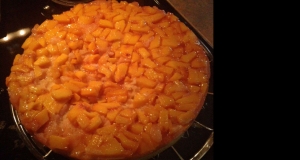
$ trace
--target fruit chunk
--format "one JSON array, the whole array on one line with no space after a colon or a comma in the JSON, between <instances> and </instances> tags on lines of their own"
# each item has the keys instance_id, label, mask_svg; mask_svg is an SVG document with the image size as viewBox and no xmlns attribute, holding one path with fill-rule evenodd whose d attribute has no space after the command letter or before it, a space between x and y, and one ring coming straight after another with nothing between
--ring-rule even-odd
<instances>
[{"instance_id":1,"label":"fruit chunk","mask_svg":"<svg viewBox=\"0 0 300 160\"><path fill-rule=\"evenodd\" d=\"M195 94L191 94L187 96L185 96L177 100L176 99L176 103L183 104L196 103L196 104L200 101L199 96L200 95Z\"/></svg>"},{"instance_id":2,"label":"fruit chunk","mask_svg":"<svg viewBox=\"0 0 300 160\"><path fill-rule=\"evenodd\" d=\"M57 58L54 62L55 64L59 66L64 64L68 59L68 55L66 54L62 54L58 57Z\"/></svg>"},{"instance_id":3,"label":"fruit chunk","mask_svg":"<svg viewBox=\"0 0 300 160\"><path fill-rule=\"evenodd\" d=\"M119 82L124 79L127 73L128 67L128 63L120 63L122 64L118 64L117 67L115 74L115 81L118 82Z\"/></svg>"},{"instance_id":4,"label":"fruit chunk","mask_svg":"<svg viewBox=\"0 0 300 160\"><path fill-rule=\"evenodd\" d=\"M90 121L88 117L87 117L83 112L79 114L76 119L77 122L82 129L85 129L90 123Z\"/></svg>"},{"instance_id":5,"label":"fruit chunk","mask_svg":"<svg viewBox=\"0 0 300 160\"><path fill-rule=\"evenodd\" d=\"M83 24L89 24L93 22L95 20L93 18L88 16L82 16L84 15L78 17L78 23Z\"/></svg>"},{"instance_id":6,"label":"fruit chunk","mask_svg":"<svg viewBox=\"0 0 300 160\"><path fill-rule=\"evenodd\" d=\"M145 104L146 104L148 100L147 97L146 97L143 95L139 93L136 93L134 96L133 103L132 101L133 107L137 108L141 107Z\"/></svg>"},{"instance_id":7,"label":"fruit chunk","mask_svg":"<svg viewBox=\"0 0 300 160\"><path fill-rule=\"evenodd\" d=\"M133 151L134 151L136 150L138 146L138 142L136 142L132 140L131 140L124 135L123 133L120 133L115 136L118 138L122 145L125 149L129 149Z\"/></svg>"},{"instance_id":8,"label":"fruit chunk","mask_svg":"<svg viewBox=\"0 0 300 160\"><path fill-rule=\"evenodd\" d=\"M63 14L59 14L61 15L53 15L53 19L56 20L61 23L69 23L70 21L70 19L65 15Z\"/></svg>"},{"instance_id":9,"label":"fruit chunk","mask_svg":"<svg viewBox=\"0 0 300 160\"><path fill-rule=\"evenodd\" d=\"M158 101L161 106L164 107L169 107L175 104L175 102L173 98L165 95L159 95L158 97Z\"/></svg>"},{"instance_id":10,"label":"fruit chunk","mask_svg":"<svg viewBox=\"0 0 300 160\"><path fill-rule=\"evenodd\" d=\"M68 147L69 142L67 138L65 137L54 135L50 135L48 141L50 149L51 148L56 149L60 149L64 150L69 148Z\"/></svg>"},{"instance_id":11,"label":"fruit chunk","mask_svg":"<svg viewBox=\"0 0 300 160\"><path fill-rule=\"evenodd\" d=\"M187 124L192 121L195 114L194 110L191 110L186 112L182 114L180 114L177 118L178 122L183 125Z\"/></svg>"},{"instance_id":12,"label":"fruit chunk","mask_svg":"<svg viewBox=\"0 0 300 160\"><path fill-rule=\"evenodd\" d=\"M131 131L136 134L139 134L143 131L144 125L139 123L135 123L131 125L130 128Z\"/></svg>"},{"instance_id":13,"label":"fruit chunk","mask_svg":"<svg viewBox=\"0 0 300 160\"><path fill-rule=\"evenodd\" d=\"M168 131L169 127L169 126L168 111L164 109L163 108L160 112L159 117L159 125L160 129L164 132Z\"/></svg>"},{"instance_id":14,"label":"fruit chunk","mask_svg":"<svg viewBox=\"0 0 300 160\"><path fill-rule=\"evenodd\" d=\"M102 144L99 148L99 152L98 152L99 154L97 155L106 156L116 156L120 155L119 156L123 154L124 150L124 149L120 143L115 139L117 138L112 137L108 137Z\"/></svg>"},{"instance_id":15,"label":"fruit chunk","mask_svg":"<svg viewBox=\"0 0 300 160\"><path fill-rule=\"evenodd\" d=\"M43 110L37 114L35 115L34 120L35 121L37 125L35 129L33 130L36 131L46 123L50 120L49 119L48 111L45 109Z\"/></svg>"},{"instance_id":16,"label":"fruit chunk","mask_svg":"<svg viewBox=\"0 0 300 160\"><path fill-rule=\"evenodd\" d=\"M201 72L197 71L199 70L189 68L188 71L189 72L188 75L189 73L188 79L188 83L193 84L198 84L207 82L207 78L205 74Z\"/></svg>"},{"instance_id":17,"label":"fruit chunk","mask_svg":"<svg viewBox=\"0 0 300 160\"><path fill-rule=\"evenodd\" d=\"M59 101L67 101L71 98L73 94L71 90L64 88L60 88L62 89L55 90L51 92L52 97L56 100Z\"/></svg>"},{"instance_id":18,"label":"fruit chunk","mask_svg":"<svg viewBox=\"0 0 300 160\"><path fill-rule=\"evenodd\" d=\"M51 98L53 97L49 94L50 95L45 95L45 98L43 102L43 105L50 113L55 114L59 113L64 104L62 103L57 102L54 98Z\"/></svg>"},{"instance_id":19,"label":"fruit chunk","mask_svg":"<svg viewBox=\"0 0 300 160\"><path fill-rule=\"evenodd\" d=\"M46 56L42 56L38 58L34 63L34 65L36 65L40 67L48 67L51 63L51 62Z\"/></svg>"},{"instance_id":20,"label":"fruit chunk","mask_svg":"<svg viewBox=\"0 0 300 160\"><path fill-rule=\"evenodd\" d=\"M141 76L143 77L139 77L137 80L137 85L141 87L154 88L155 87L157 83L155 81L145 78L147 77Z\"/></svg>"},{"instance_id":21,"label":"fruit chunk","mask_svg":"<svg viewBox=\"0 0 300 160\"><path fill-rule=\"evenodd\" d=\"M114 27L113 23L111 21L103 19L100 19L98 22L98 23L100 26L106 28L104 27L113 28Z\"/></svg>"},{"instance_id":22,"label":"fruit chunk","mask_svg":"<svg viewBox=\"0 0 300 160\"><path fill-rule=\"evenodd\" d=\"M73 106L73 108L67 113L67 117L70 121L74 123L78 115L84 111L84 110L77 105Z\"/></svg>"}]
</instances>

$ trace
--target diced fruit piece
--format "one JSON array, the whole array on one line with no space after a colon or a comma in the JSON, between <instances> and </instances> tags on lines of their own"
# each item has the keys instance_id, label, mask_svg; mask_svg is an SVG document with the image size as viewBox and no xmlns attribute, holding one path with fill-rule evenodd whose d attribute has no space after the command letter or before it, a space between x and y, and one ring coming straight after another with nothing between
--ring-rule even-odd
<instances>
[{"instance_id":1,"label":"diced fruit piece","mask_svg":"<svg viewBox=\"0 0 300 160\"><path fill-rule=\"evenodd\" d=\"M197 103L201 100L199 99L200 95L195 94L191 94L187 96L185 96L177 100L176 99L176 103L183 104L194 103L198 104Z\"/></svg>"},{"instance_id":2,"label":"diced fruit piece","mask_svg":"<svg viewBox=\"0 0 300 160\"><path fill-rule=\"evenodd\" d=\"M128 117L121 116L120 114L116 116L115 121L117 124L123 124L127 125L132 123L131 119Z\"/></svg>"},{"instance_id":3,"label":"diced fruit piece","mask_svg":"<svg viewBox=\"0 0 300 160\"><path fill-rule=\"evenodd\" d=\"M164 132L168 131L169 127L169 126L168 111L164 109L163 108L160 112L159 117L159 125L162 131Z\"/></svg>"},{"instance_id":4,"label":"diced fruit piece","mask_svg":"<svg viewBox=\"0 0 300 160\"><path fill-rule=\"evenodd\" d=\"M140 48L139 47L138 52L143 58L147 58L148 57L151 55L148 51L148 50L144 48Z\"/></svg>"},{"instance_id":5,"label":"diced fruit piece","mask_svg":"<svg viewBox=\"0 0 300 160\"><path fill-rule=\"evenodd\" d=\"M122 64L118 64L117 67L115 74L115 81L118 82L122 81L125 77L127 73L128 67L128 63L120 63Z\"/></svg>"},{"instance_id":6,"label":"diced fruit piece","mask_svg":"<svg viewBox=\"0 0 300 160\"><path fill-rule=\"evenodd\" d=\"M154 69L160 72L164 73L168 75L171 75L173 73L174 69L174 68L169 67L165 66L160 66Z\"/></svg>"},{"instance_id":7,"label":"diced fruit piece","mask_svg":"<svg viewBox=\"0 0 300 160\"><path fill-rule=\"evenodd\" d=\"M69 17L65 16L67 15L61 14L59 15L53 15L53 19L58 21L60 23L69 23L70 21Z\"/></svg>"},{"instance_id":8,"label":"diced fruit piece","mask_svg":"<svg viewBox=\"0 0 300 160\"><path fill-rule=\"evenodd\" d=\"M74 123L78 115L84 111L84 110L77 105L75 105L67 114L67 118L72 122Z\"/></svg>"},{"instance_id":9,"label":"diced fruit piece","mask_svg":"<svg viewBox=\"0 0 300 160\"><path fill-rule=\"evenodd\" d=\"M164 82L165 79L164 74L156 72L155 70L151 69L146 69L146 72L145 70L144 74L148 79L153 80L157 80L161 82Z\"/></svg>"},{"instance_id":10,"label":"diced fruit piece","mask_svg":"<svg viewBox=\"0 0 300 160\"><path fill-rule=\"evenodd\" d=\"M164 88L164 93L167 95L169 95L173 93L174 92L179 92L183 91L181 92L187 91L187 89L185 85L181 82L177 81L176 81L172 83L167 83L165 87Z\"/></svg>"},{"instance_id":11,"label":"diced fruit piece","mask_svg":"<svg viewBox=\"0 0 300 160\"><path fill-rule=\"evenodd\" d=\"M167 62L166 65L166 66L171 67L175 69L184 68L188 68L189 66L189 64L187 63L182 62L178 61L171 60Z\"/></svg>"},{"instance_id":12,"label":"diced fruit piece","mask_svg":"<svg viewBox=\"0 0 300 160\"><path fill-rule=\"evenodd\" d=\"M126 108L122 110L119 114L122 116L127 117L131 119L135 119L136 115L136 112L132 109Z\"/></svg>"},{"instance_id":13,"label":"diced fruit piece","mask_svg":"<svg viewBox=\"0 0 300 160\"><path fill-rule=\"evenodd\" d=\"M64 150L68 149L69 142L67 138L65 137L63 137L55 135L50 135L48 141L50 148L55 149L60 149Z\"/></svg>"},{"instance_id":14,"label":"diced fruit piece","mask_svg":"<svg viewBox=\"0 0 300 160\"><path fill-rule=\"evenodd\" d=\"M183 78L183 75L177 72L176 72L171 76L173 77L170 77L169 81L175 81L179 80Z\"/></svg>"},{"instance_id":15,"label":"diced fruit piece","mask_svg":"<svg viewBox=\"0 0 300 160\"><path fill-rule=\"evenodd\" d=\"M99 152L98 152L99 154L97 155L108 156L115 156L122 155L124 151L124 149L120 143L115 139L117 138L109 137L106 141L105 140L99 148Z\"/></svg>"},{"instance_id":16,"label":"diced fruit piece","mask_svg":"<svg viewBox=\"0 0 300 160\"><path fill-rule=\"evenodd\" d=\"M143 95L139 93L136 93L134 96L133 102L132 103L134 108L138 108L142 106L148 102L147 96L146 98L144 95Z\"/></svg>"},{"instance_id":17,"label":"diced fruit piece","mask_svg":"<svg viewBox=\"0 0 300 160\"><path fill-rule=\"evenodd\" d=\"M130 29L132 31L140 32L147 33L150 29L150 27L145 25L146 26L142 26L138 24L131 24Z\"/></svg>"},{"instance_id":18,"label":"diced fruit piece","mask_svg":"<svg viewBox=\"0 0 300 160\"><path fill-rule=\"evenodd\" d=\"M149 48L149 49L158 48L159 47L161 42L159 41L161 41L161 37L158 35L156 35L153 40L154 41L151 41Z\"/></svg>"},{"instance_id":19,"label":"diced fruit piece","mask_svg":"<svg viewBox=\"0 0 300 160\"><path fill-rule=\"evenodd\" d=\"M158 100L159 104L163 107L169 107L175 104L175 102L173 98L162 94L163 95L159 95L158 98Z\"/></svg>"},{"instance_id":20,"label":"diced fruit piece","mask_svg":"<svg viewBox=\"0 0 300 160\"><path fill-rule=\"evenodd\" d=\"M121 110L121 108L117 108L119 109L115 109L111 110L108 112L106 117L108 117L106 118L112 122L114 122L115 119L118 114Z\"/></svg>"},{"instance_id":21,"label":"diced fruit piece","mask_svg":"<svg viewBox=\"0 0 300 160\"><path fill-rule=\"evenodd\" d=\"M176 120L177 123L177 119L179 116L180 115L186 112L175 110L177 109L169 109L168 111L170 119L172 119Z\"/></svg>"},{"instance_id":22,"label":"diced fruit piece","mask_svg":"<svg viewBox=\"0 0 300 160\"><path fill-rule=\"evenodd\" d=\"M34 120L34 121L37 125L34 131L36 131L46 123L50 120L49 119L48 111L45 109L43 110L37 114L35 115Z\"/></svg>"},{"instance_id":23,"label":"diced fruit piece","mask_svg":"<svg viewBox=\"0 0 300 160\"><path fill-rule=\"evenodd\" d=\"M122 36L122 33L118 30L111 30L111 31L106 38L106 40L110 42L118 40L121 40Z\"/></svg>"},{"instance_id":24,"label":"diced fruit piece","mask_svg":"<svg viewBox=\"0 0 300 160\"><path fill-rule=\"evenodd\" d=\"M154 142L159 143L162 141L162 134L160 128L159 129L158 125L152 125L150 129L149 134L151 138Z\"/></svg>"},{"instance_id":25,"label":"diced fruit piece","mask_svg":"<svg viewBox=\"0 0 300 160\"><path fill-rule=\"evenodd\" d=\"M40 78L43 74L43 73L42 69L38 66L34 66L34 74L35 78Z\"/></svg>"},{"instance_id":26,"label":"diced fruit piece","mask_svg":"<svg viewBox=\"0 0 300 160\"><path fill-rule=\"evenodd\" d=\"M103 137L96 134L93 134L89 140L88 139L87 146L84 146L84 151L88 153L89 154L91 154L96 155L100 153L98 153L99 148L103 142L104 141Z\"/></svg>"},{"instance_id":27,"label":"diced fruit piece","mask_svg":"<svg viewBox=\"0 0 300 160\"><path fill-rule=\"evenodd\" d=\"M34 65L36 65L40 67L48 67L51 63L51 62L46 56L42 56L38 58L34 63Z\"/></svg>"},{"instance_id":28,"label":"diced fruit piece","mask_svg":"<svg viewBox=\"0 0 300 160\"><path fill-rule=\"evenodd\" d=\"M186 94L186 93L182 91L178 92L176 92L172 93L172 97L176 100L182 97L184 97L182 96Z\"/></svg>"},{"instance_id":29,"label":"diced fruit piece","mask_svg":"<svg viewBox=\"0 0 300 160\"><path fill-rule=\"evenodd\" d=\"M78 23L83 24L89 24L93 22L95 20L91 17L87 16L79 16L78 19Z\"/></svg>"},{"instance_id":30,"label":"diced fruit piece","mask_svg":"<svg viewBox=\"0 0 300 160\"><path fill-rule=\"evenodd\" d=\"M194 85L188 85L188 87L190 91L195 93L199 92L202 87L201 87ZM206 83L202 84L203 86L208 84ZM207 86L206 85L206 87L207 87Z\"/></svg>"},{"instance_id":31,"label":"diced fruit piece","mask_svg":"<svg viewBox=\"0 0 300 160\"><path fill-rule=\"evenodd\" d=\"M131 33L126 33L124 34L123 43L125 44L129 44L133 45L137 43L140 37L140 35L135 35Z\"/></svg>"},{"instance_id":32,"label":"diced fruit piece","mask_svg":"<svg viewBox=\"0 0 300 160\"><path fill-rule=\"evenodd\" d=\"M157 83L154 81L147 78L143 76L141 78L140 76L137 80L137 85L141 87L154 88L155 87Z\"/></svg>"},{"instance_id":33,"label":"diced fruit piece","mask_svg":"<svg viewBox=\"0 0 300 160\"><path fill-rule=\"evenodd\" d=\"M121 14L116 16L112 19L113 22L117 22L125 19L125 17Z\"/></svg>"},{"instance_id":34,"label":"diced fruit piece","mask_svg":"<svg viewBox=\"0 0 300 160\"><path fill-rule=\"evenodd\" d=\"M182 111L188 111L196 108L198 106L194 103L182 103L184 104L180 104L175 107L177 110Z\"/></svg>"},{"instance_id":35,"label":"diced fruit piece","mask_svg":"<svg viewBox=\"0 0 300 160\"><path fill-rule=\"evenodd\" d=\"M183 55L182 55L180 59L182 60L180 61L186 62L190 62L192 59L196 57L197 53L195 52L190 52L190 53Z\"/></svg>"},{"instance_id":36,"label":"diced fruit piece","mask_svg":"<svg viewBox=\"0 0 300 160\"><path fill-rule=\"evenodd\" d=\"M97 129L96 133L102 136L103 135L114 135L117 130L116 125L112 124L113 125L109 125L101 127L102 128Z\"/></svg>"},{"instance_id":37,"label":"diced fruit piece","mask_svg":"<svg viewBox=\"0 0 300 160\"><path fill-rule=\"evenodd\" d=\"M83 80L86 76L86 72L82 71L75 71L75 73L74 73L76 77L80 79L81 80Z\"/></svg>"},{"instance_id":38,"label":"diced fruit piece","mask_svg":"<svg viewBox=\"0 0 300 160\"><path fill-rule=\"evenodd\" d=\"M85 87L88 85L86 83L74 80L72 80L68 81L72 84L77 86L81 88Z\"/></svg>"},{"instance_id":39,"label":"diced fruit piece","mask_svg":"<svg viewBox=\"0 0 300 160\"><path fill-rule=\"evenodd\" d=\"M143 132L141 134L141 142L138 148L137 152L140 153L146 153L152 151L154 149L155 145L152 141L151 137L147 134L148 133Z\"/></svg>"},{"instance_id":40,"label":"diced fruit piece","mask_svg":"<svg viewBox=\"0 0 300 160\"><path fill-rule=\"evenodd\" d=\"M171 57L165 56L164 57L160 57L154 60L159 64L163 64L167 62L171 59Z\"/></svg>"},{"instance_id":41,"label":"diced fruit piece","mask_svg":"<svg viewBox=\"0 0 300 160\"><path fill-rule=\"evenodd\" d=\"M51 92L52 97L56 100L59 101L67 101L71 99L69 98L71 98L73 94L71 90L64 88L60 88L62 89L55 90Z\"/></svg>"},{"instance_id":42,"label":"diced fruit piece","mask_svg":"<svg viewBox=\"0 0 300 160\"><path fill-rule=\"evenodd\" d=\"M159 116L160 109L156 108L158 107L152 108L153 107L149 108L151 107L145 109L146 116L147 115L149 117L149 121L153 123L157 123Z\"/></svg>"},{"instance_id":43,"label":"diced fruit piece","mask_svg":"<svg viewBox=\"0 0 300 160\"><path fill-rule=\"evenodd\" d=\"M22 65L15 65L11 67L11 72L28 72L29 70L29 68L25 67Z\"/></svg>"},{"instance_id":44,"label":"diced fruit piece","mask_svg":"<svg viewBox=\"0 0 300 160\"><path fill-rule=\"evenodd\" d=\"M188 83L193 84L198 84L207 82L207 75L203 74L205 73L199 72L199 71L195 69L189 68L188 71Z\"/></svg>"},{"instance_id":45,"label":"diced fruit piece","mask_svg":"<svg viewBox=\"0 0 300 160\"><path fill-rule=\"evenodd\" d=\"M123 20L116 22L114 26L115 28L116 29L121 31L122 32L125 28L126 25L124 20Z\"/></svg>"},{"instance_id":46,"label":"diced fruit piece","mask_svg":"<svg viewBox=\"0 0 300 160\"><path fill-rule=\"evenodd\" d=\"M134 141L127 138L123 133L120 133L115 136L119 139L119 140L124 148L127 149L133 150L133 151L137 149L138 145L138 143Z\"/></svg>"},{"instance_id":47,"label":"diced fruit piece","mask_svg":"<svg viewBox=\"0 0 300 160\"><path fill-rule=\"evenodd\" d=\"M144 125L139 123L133 123L130 127L130 131L136 134L139 134L143 131Z\"/></svg>"},{"instance_id":48,"label":"diced fruit piece","mask_svg":"<svg viewBox=\"0 0 300 160\"><path fill-rule=\"evenodd\" d=\"M189 110L191 111L188 111L178 116L177 119L180 124L185 125L192 121L193 120L195 116L195 111L193 110Z\"/></svg>"},{"instance_id":49,"label":"diced fruit piece","mask_svg":"<svg viewBox=\"0 0 300 160\"><path fill-rule=\"evenodd\" d=\"M95 88L91 88L90 87L86 88L82 88L80 92L81 95L87 97L97 97L99 94L99 90Z\"/></svg>"},{"instance_id":50,"label":"diced fruit piece","mask_svg":"<svg viewBox=\"0 0 300 160\"><path fill-rule=\"evenodd\" d=\"M24 49L27 49L30 43L34 40L33 37L28 37L24 42L21 47Z\"/></svg>"},{"instance_id":51,"label":"diced fruit piece","mask_svg":"<svg viewBox=\"0 0 300 160\"><path fill-rule=\"evenodd\" d=\"M50 95L46 95L46 97L43 102L43 105L50 113L55 114L59 113L64 104L62 103L60 103L55 100L53 99L55 98L51 98L53 97L49 94Z\"/></svg>"},{"instance_id":52,"label":"diced fruit piece","mask_svg":"<svg viewBox=\"0 0 300 160\"><path fill-rule=\"evenodd\" d=\"M119 103L115 103L114 102L110 103L99 103L94 106L93 109L94 110L98 111L99 113L103 113L103 114L107 113L107 109L112 109L117 108L121 105Z\"/></svg>"},{"instance_id":53,"label":"diced fruit piece","mask_svg":"<svg viewBox=\"0 0 300 160\"><path fill-rule=\"evenodd\" d=\"M123 103L127 101L128 95L128 91L125 89L111 89L113 90L108 90L108 92L107 92L105 97L106 97L108 102L114 102Z\"/></svg>"},{"instance_id":54,"label":"diced fruit piece","mask_svg":"<svg viewBox=\"0 0 300 160\"><path fill-rule=\"evenodd\" d=\"M140 67L139 67L137 62L133 62L135 63L131 63L129 68L128 71L129 75L132 77L137 77L143 74L144 70L144 68Z\"/></svg>"},{"instance_id":55,"label":"diced fruit piece","mask_svg":"<svg viewBox=\"0 0 300 160\"><path fill-rule=\"evenodd\" d=\"M155 68L157 65L149 58L144 58L146 59L142 59L141 62L143 65L149 68Z\"/></svg>"},{"instance_id":56,"label":"diced fruit piece","mask_svg":"<svg viewBox=\"0 0 300 160\"><path fill-rule=\"evenodd\" d=\"M161 45L165 46L176 47L180 44L177 38L173 37L169 37L167 38L162 38L162 40Z\"/></svg>"},{"instance_id":57,"label":"diced fruit piece","mask_svg":"<svg viewBox=\"0 0 300 160\"><path fill-rule=\"evenodd\" d=\"M102 121L100 117L98 116L94 116L90 121L90 123L87 127L86 129L89 131L93 131L99 127L102 123Z\"/></svg>"},{"instance_id":58,"label":"diced fruit piece","mask_svg":"<svg viewBox=\"0 0 300 160\"><path fill-rule=\"evenodd\" d=\"M202 59L198 57L199 58L195 58L191 63L191 67L196 68L207 67L209 62L208 60L202 60Z\"/></svg>"},{"instance_id":59,"label":"diced fruit piece","mask_svg":"<svg viewBox=\"0 0 300 160\"><path fill-rule=\"evenodd\" d=\"M114 25L111 21L103 19L100 19L98 22L98 23L101 27L105 27L112 28L114 27Z\"/></svg>"},{"instance_id":60,"label":"diced fruit piece","mask_svg":"<svg viewBox=\"0 0 300 160\"><path fill-rule=\"evenodd\" d=\"M85 129L90 123L90 119L82 112L77 116L76 120L79 125L82 129Z\"/></svg>"},{"instance_id":61,"label":"diced fruit piece","mask_svg":"<svg viewBox=\"0 0 300 160\"><path fill-rule=\"evenodd\" d=\"M141 110L137 110L138 121L143 124L147 124L149 122L149 118L145 115L145 112Z\"/></svg>"},{"instance_id":62,"label":"diced fruit piece","mask_svg":"<svg viewBox=\"0 0 300 160\"><path fill-rule=\"evenodd\" d=\"M79 3L80 4L75 5L73 9L72 8L72 12L76 14L81 10L83 9L83 4Z\"/></svg>"},{"instance_id":63,"label":"diced fruit piece","mask_svg":"<svg viewBox=\"0 0 300 160\"><path fill-rule=\"evenodd\" d=\"M112 72L107 68L103 66L99 66L101 67L98 69L98 72L104 74L107 79L108 77L108 79L112 76Z\"/></svg>"}]
</instances>

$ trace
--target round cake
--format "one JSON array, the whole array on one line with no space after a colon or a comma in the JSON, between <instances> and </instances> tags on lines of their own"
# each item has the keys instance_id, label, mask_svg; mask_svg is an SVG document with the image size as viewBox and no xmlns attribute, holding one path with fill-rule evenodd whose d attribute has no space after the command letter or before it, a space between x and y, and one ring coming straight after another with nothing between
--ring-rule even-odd
<instances>
[{"instance_id":1,"label":"round cake","mask_svg":"<svg viewBox=\"0 0 300 160\"><path fill-rule=\"evenodd\" d=\"M150 6L141 6L136 2L131 3L123 1L119 2L114 0L99 0L84 4L79 4L61 14L53 15L53 19L47 19L42 24L34 26L31 34L22 45L24 52L15 56L10 75L5 79L11 103L17 112L22 124L35 139L55 152L74 159L87 160L118 159L136 159L144 157L173 143L187 130L200 111L205 99L209 85L210 71L209 61L204 48L191 30L173 14Z\"/></svg>"}]
</instances>

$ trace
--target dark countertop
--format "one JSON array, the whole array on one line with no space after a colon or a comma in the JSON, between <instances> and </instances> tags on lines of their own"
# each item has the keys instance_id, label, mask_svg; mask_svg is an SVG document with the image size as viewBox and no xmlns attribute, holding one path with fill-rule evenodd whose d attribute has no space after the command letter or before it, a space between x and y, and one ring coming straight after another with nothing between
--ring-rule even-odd
<instances>
[{"instance_id":1,"label":"dark countertop","mask_svg":"<svg viewBox=\"0 0 300 160\"><path fill-rule=\"evenodd\" d=\"M53 3L49 0L12 0L8 1L0 0L0 10L1 8L0 17L0 160L37 160L30 152L18 135L17 128L13 120L9 105L8 97L5 84L5 79L9 74L10 68L15 55L22 52L21 46L25 39L29 36L29 32L25 32L25 35L20 35L6 41L3 37L8 34L15 33L20 30L27 31L31 29L35 24L43 22L46 18L50 18L52 13L58 13L67 8L65 7L50 8L46 11L45 6ZM212 0L204 0L198 1L188 0L158 0L162 2L168 1L196 30L209 45L213 48L213 41ZM190 147L204 142L205 138L197 137L196 140L196 144L194 139L183 140L178 142L174 147L183 155L184 159L187 159L185 155L189 153ZM212 110L212 106L213 96L209 95L208 98L208 104L204 110L199 114L206 115L204 118L200 118L199 121L212 128L212 121L213 117ZM180 159L174 155L174 151L172 149L168 149L155 160ZM201 160L212 160L214 155L213 146L204 156ZM194 144L187 147L184 141L188 141L188 143L192 143ZM201 133L202 136L207 136L209 133ZM147 4L149 0L145 1L141 0L141 2ZM190 136L193 136L194 131L190 131Z\"/></svg>"},{"instance_id":2,"label":"dark countertop","mask_svg":"<svg viewBox=\"0 0 300 160\"><path fill-rule=\"evenodd\" d=\"M213 46L213 17L213 0L167 0L177 11L181 13L186 20L193 26L208 43L213 49Z\"/></svg>"}]
</instances>

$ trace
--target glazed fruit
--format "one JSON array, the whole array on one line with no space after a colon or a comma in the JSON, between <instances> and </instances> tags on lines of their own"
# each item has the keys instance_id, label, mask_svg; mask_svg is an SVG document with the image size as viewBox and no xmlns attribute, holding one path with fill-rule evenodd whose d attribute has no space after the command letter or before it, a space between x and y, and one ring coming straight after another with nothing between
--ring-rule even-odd
<instances>
[{"instance_id":1,"label":"glazed fruit","mask_svg":"<svg viewBox=\"0 0 300 160\"><path fill-rule=\"evenodd\" d=\"M204 102L208 88L210 75L209 68L209 62L204 49L193 32L173 14L150 6L141 6L136 2L129 3L125 2L97 0L86 4L79 4L61 14L53 15L53 19L45 20L42 24L33 26L32 33L25 41L22 46L24 52L15 56L10 75L6 79L10 101L26 129L34 138L54 151L63 155L77 159L91 160L98 159L136 159L145 156L166 146L178 138L187 129L198 114Z\"/></svg>"}]
</instances>

